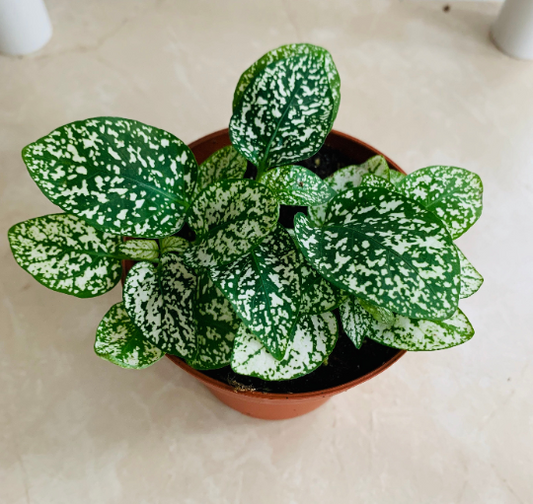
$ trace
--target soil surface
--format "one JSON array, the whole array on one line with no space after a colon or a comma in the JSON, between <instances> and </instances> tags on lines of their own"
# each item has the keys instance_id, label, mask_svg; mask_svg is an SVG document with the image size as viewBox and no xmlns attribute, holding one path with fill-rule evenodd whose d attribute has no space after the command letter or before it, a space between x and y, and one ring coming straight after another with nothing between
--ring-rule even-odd
<instances>
[{"instance_id":1,"label":"soil surface","mask_svg":"<svg viewBox=\"0 0 533 504\"><path fill-rule=\"evenodd\" d=\"M328 358L327 364L323 364L315 371L303 377L291 380L275 382L250 377L237 374L228 366L217 370L202 371L205 375L232 386L238 390L246 390L285 394L301 393L321 390L341 385L359 378L384 364L400 351L395 349L384 346L371 340L366 339L358 351L346 334L342 327L338 310L333 310L339 325L339 338L335 348ZM339 169L352 164L360 164L367 159L352 159L346 156L341 152L325 144L318 153L312 157L296 164L306 167L321 177L325 178ZM287 228L292 228L294 215L299 212L307 213L307 207L281 206L279 222ZM254 178L256 173L256 167L249 162L245 177ZM192 230L183 228L179 235L191 240Z\"/></svg>"}]
</instances>

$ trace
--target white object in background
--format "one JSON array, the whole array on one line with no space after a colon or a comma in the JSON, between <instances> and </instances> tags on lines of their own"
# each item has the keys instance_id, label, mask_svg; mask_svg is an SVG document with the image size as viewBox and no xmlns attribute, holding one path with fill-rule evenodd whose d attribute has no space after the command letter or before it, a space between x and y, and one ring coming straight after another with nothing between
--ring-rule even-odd
<instances>
[{"instance_id":1,"label":"white object in background","mask_svg":"<svg viewBox=\"0 0 533 504\"><path fill-rule=\"evenodd\" d=\"M533 0L506 0L501 10L498 18L491 31L492 37L497 47L505 53L516 58L529 60L533 60Z\"/></svg>"},{"instance_id":2,"label":"white object in background","mask_svg":"<svg viewBox=\"0 0 533 504\"><path fill-rule=\"evenodd\" d=\"M0 52L12 55L19 55L28 54L41 48L50 40L52 33L52 27L45 4L43 0L0 0Z\"/></svg>"}]
</instances>

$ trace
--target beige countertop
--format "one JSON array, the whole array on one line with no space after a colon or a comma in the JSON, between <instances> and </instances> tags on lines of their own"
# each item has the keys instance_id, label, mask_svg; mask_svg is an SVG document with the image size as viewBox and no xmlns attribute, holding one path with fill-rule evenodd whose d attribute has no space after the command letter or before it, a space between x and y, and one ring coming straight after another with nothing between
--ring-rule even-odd
<instances>
[{"instance_id":1,"label":"beige countertop","mask_svg":"<svg viewBox=\"0 0 533 504\"><path fill-rule=\"evenodd\" d=\"M496 504L533 502L533 163L533 63L514 61L495 50L487 34L500 6L495 3L452 3L450 12L443 12L444 3L388 0L272 0L268 1L164 0L48 0L55 31L52 41L40 53L20 58L0 57L0 328L0 502L8 504L209 503L295 503ZM336 398L306 417L273 423L244 417L219 403L205 389L166 359L143 371L124 371L93 355L94 329L110 305L120 299L120 288L93 300L80 300L46 290L16 265L9 251L5 232L15 222L56 211L28 176L20 156L21 147L65 123L97 115L124 116L162 127L188 142L229 124L233 89L241 72L267 50L294 41L322 44L331 51L342 77L342 102L335 128L360 138L386 153L407 171L434 164L458 165L480 173L485 185L485 215L459 244L486 279L481 291L461 304L478 332L472 341L460 347L436 353L408 354L384 374Z\"/></svg>"}]
</instances>

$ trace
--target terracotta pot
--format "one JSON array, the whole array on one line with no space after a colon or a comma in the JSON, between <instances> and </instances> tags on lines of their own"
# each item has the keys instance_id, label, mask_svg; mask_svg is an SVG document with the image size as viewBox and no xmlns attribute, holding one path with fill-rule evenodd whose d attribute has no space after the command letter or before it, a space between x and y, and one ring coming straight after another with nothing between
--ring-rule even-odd
<instances>
[{"instance_id":1,"label":"terracotta pot","mask_svg":"<svg viewBox=\"0 0 533 504\"><path fill-rule=\"evenodd\" d=\"M333 396L346 391L378 375L403 356L406 351L399 351L387 361L377 368L358 378L338 386L312 392L288 394L272 393L266 393L254 391L240 391L227 384L214 379L197 370L190 367L179 357L167 355L169 359L189 374L201 381L220 401L232 408L246 415L263 419L276 420L292 418L305 414L319 407ZM351 136L333 130L327 137L325 144L339 150L355 164L360 164L375 155L381 155L386 158L390 166L399 171L405 173L402 169L381 152L365 143ZM215 151L230 144L228 129L223 129L193 142L190 146L199 164L206 160ZM126 271L131 267L131 263L124 266Z\"/></svg>"}]
</instances>

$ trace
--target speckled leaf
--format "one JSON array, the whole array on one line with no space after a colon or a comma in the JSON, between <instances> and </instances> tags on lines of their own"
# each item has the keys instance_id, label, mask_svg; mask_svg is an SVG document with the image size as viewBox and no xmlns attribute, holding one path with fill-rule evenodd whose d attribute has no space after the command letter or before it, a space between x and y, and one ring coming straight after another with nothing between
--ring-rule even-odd
<instances>
[{"instance_id":1,"label":"speckled leaf","mask_svg":"<svg viewBox=\"0 0 533 504\"><path fill-rule=\"evenodd\" d=\"M395 186L391 182L380 176L373 174L364 174L361 180L360 187L380 187L387 190L391 192L395 192L396 190Z\"/></svg>"},{"instance_id":2,"label":"speckled leaf","mask_svg":"<svg viewBox=\"0 0 533 504\"><path fill-rule=\"evenodd\" d=\"M332 122L336 117L340 101L340 79L336 67L330 54L323 48L309 44L301 43L303 44L292 44L284 45L267 53L249 67L241 76L234 92L233 109L235 110L242 99L245 91L252 81L270 65L275 62L285 59L298 56L303 56L311 54L321 59L327 74L335 107Z\"/></svg>"},{"instance_id":3,"label":"speckled leaf","mask_svg":"<svg viewBox=\"0 0 533 504\"><path fill-rule=\"evenodd\" d=\"M338 91L338 74L329 54L323 49L314 46L306 45L292 55L279 59L274 58L267 66L259 65L251 72L256 74L245 87L241 99L238 98L229 126L231 142L243 156L258 166L259 172L271 167L290 164L310 157L319 150L331 128L337 112L340 95Z\"/></svg>"},{"instance_id":4,"label":"speckled leaf","mask_svg":"<svg viewBox=\"0 0 533 504\"><path fill-rule=\"evenodd\" d=\"M183 238L175 236L171 236L160 239L161 255L166 253L173 252L179 255L183 254L185 251L191 244L190 242Z\"/></svg>"},{"instance_id":5,"label":"speckled leaf","mask_svg":"<svg viewBox=\"0 0 533 504\"><path fill-rule=\"evenodd\" d=\"M271 355L257 338L244 326L239 329L235 342L231 365L233 370L237 373L252 376L271 381L287 380L296 378L308 374L321 365L334 348L337 340L338 332L336 319L330 311L319 315L304 315L300 317L286 356L282 361L277 360Z\"/></svg>"},{"instance_id":6,"label":"speckled leaf","mask_svg":"<svg viewBox=\"0 0 533 504\"><path fill-rule=\"evenodd\" d=\"M247 160L231 145L217 151L199 166L197 187L196 192L198 193L209 185L220 180L229 179L239 179L243 177L247 168Z\"/></svg>"},{"instance_id":7,"label":"speckled leaf","mask_svg":"<svg viewBox=\"0 0 533 504\"><path fill-rule=\"evenodd\" d=\"M301 270L303 259L292 239L280 224L276 230L246 256L227 266L210 270L213 280L232 304L235 310L246 326L257 336L276 359L280 360L284 357L291 333L295 325L301 302Z\"/></svg>"},{"instance_id":8,"label":"speckled leaf","mask_svg":"<svg viewBox=\"0 0 533 504\"><path fill-rule=\"evenodd\" d=\"M351 295L339 308L341 323L344 330L357 349L360 349L364 340L368 335L368 333L372 324L372 316L364 309L356 298Z\"/></svg>"},{"instance_id":9,"label":"speckled leaf","mask_svg":"<svg viewBox=\"0 0 533 504\"><path fill-rule=\"evenodd\" d=\"M157 268L149 262L137 262L129 272L124 285L123 295L125 308L130 318L141 331L146 339L165 352L183 357L194 355L196 351L196 326L194 308L196 289L196 276L189 272L177 255L171 254L164 254Z\"/></svg>"},{"instance_id":10,"label":"speckled leaf","mask_svg":"<svg viewBox=\"0 0 533 504\"><path fill-rule=\"evenodd\" d=\"M113 288L121 277L121 262L118 249L122 242L122 238L97 230L78 217L66 214L54 214L32 219L15 225L7 232L12 252L17 263L43 285L53 290L83 298L93 297L103 294Z\"/></svg>"},{"instance_id":11,"label":"speckled leaf","mask_svg":"<svg viewBox=\"0 0 533 504\"><path fill-rule=\"evenodd\" d=\"M439 350L459 345L471 339L474 334L474 330L469 321L459 308L452 317L446 320L440 321L417 320L404 317L398 317L392 326L372 320L372 326L369 337L381 344L395 348L413 351L420 351Z\"/></svg>"},{"instance_id":12,"label":"speckled leaf","mask_svg":"<svg viewBox=\"0 0 533 504\"><path fill-rule=\"evenodd\" d=\"M320 274L336 285L367 301L384 307L396 313L415 318L438 319L448 318L457 308L459 294L460 266L455 247L448 233L438 218L415 202L398 193L392 193L380 188L360 187L339 194L329 202L326 212L326 226L314 229L302 213L295 216L295 235L300 248L306 259Z\"/></svg>"},{"instance_id":13,"label":"speckled leaf","mask_svg":"<svg viewBox=\"0 0 533 504\"><path fill-rule=\"evenodd\" d=\"M196 369L215 369L229 365L235 336L240 325L240 321L234 311L230 303L204 272L198 277L197 292L195 307L197 326L196 334L197 340L197 352L193 358L187 359L187 363Z\"/></svg>"},{"instance_id":14,"label":"speckled leaf","mask_svg":"<svg viewBox=\"0 0 533 504\"><path fill-rule=\"evenodd\" d=\"M96 354L112 363L124 368L133 369L140 369L148 367L162 358L165 354L158 348L145 339L140 330L136 327L127 314L122 302L112 306L98 326L94 348Z\"/></svg>"},{"instance_id":15,"label":"speckled leaf","mask_svg":"<svg viewBox=\"0 0 533 504\"><path fill-rule=\"evenodd\" d=\"M336 194L327 183L311 171L303 167L295 165L287 166L273 169L265 173L260 180L260 182L270 188L282 205L294 205L311 206L325 203L331 199Z\"/></svg>"},{"instance_id":16,"label":"speckled leaf","mask_svg":"<svg viewBox=\"0 0 533 504\"><path fill-rule=\"evenodd\" d=\"M315 314L319 314L336 308L341 305L348 294L332 284L304 262L302 266L301 274L302 278L302 301L300 309L300 313Z\"/></svg>"},{"instance_id":17,"label":"speckled leaf","mask_svg":"<svg viewBox=\"0 0 533 504\"><path fill-rule=\"evenodd\" d=\"M383 307L377 306L360 298L359 303L363 309L367 311L373 318L379 322L382 322L386 324L393 324L396 318L395 314L389 310Z\"/></svg>"},{"instance_id":18,"label":"speckled leaf","mask_svg":"<svg viewBox=\"0 0 533 504\"><path fill-rule=\"evenodd\" d=\"M462 251L457 246L457 252L459 257L461 272L460 295L461 299L469 297L479 290L484 280L483 278L466 257Z\"/></svg>"},{"instance_id":19,"label":"speckled leaf","mask_svg":"<svg viewBox=\"0 0 533 504\"><path fill-rule=\"evenodd\" d=\"M108 117L101 117L71 123L55 130L48 135L24 148L23 158L34 180L48 198L67 212L77 215L96 227L115 234L149 238L155 238L172 234L180 229L196 183L197 165L193 154L183 142L168 132L128 119Z\"/></svg>"},{"instance_id":20,"label":"speckled leaf","mask_svg":"<svg viewBox=\"0 0 533 504\"><path fill-rule=\"evenodd\" d=\"M159 255L159 247L156 241L152 240L129 240L120 244L118 248L118 253L125 257L123 258L134 260L144 260L153 261L158 259Z\"/></svg>"},{"instance_id":21,"label":"speckled leaf","mask_svg":"<svg viewBox=\"0 0 533 504\"><path fill-rule=\"evenodd\" d=\"M187 219L190 226L196 233L198 244L185 251L184 256L188 264L194 268L207 268L230 263L247 253L261 241L276 225L279 213L279 205L271 191L265 186L247 178L240 180L224 180L211 185L199 194L190 207Z\"/></svg>"},{"instance_id":22,"label":"speckled leaf","mask_svg":"<svg viewBox=\"0 0 533 504\"><path fill-rule=\"evenodd\" d=\"M482 213L482 200L483 186L479 176L465 169L451 166L432 166L415 171L404 178L397 184L397 188L403 193L437 215L447 227L454 240L465 232L475 223Z\"/></svg>"},{"instance_id":23,"label":"speckled leaf","mask_svg":"<svg viewBox=\"0 0 533 504\"><path fill-rule=\"evenodd\" d=\"M406 175L396 170L391 169L389 173L389 179L392 184L396 186L396 185L400 183L400 182Z\"/></svg>"},{"instance_id":24,"label":"speckled leaf","mask_svg":"<svg viewBox=\"0 0 533 504\"><path fill-rule=\"evenodd\" d=\"M336 193L341 193L345 191L360 186L363 175L372 174L388 181L390 176L390 171L386 159L382 156L374 156L361 165L352 165L341 168L325 179L325 180ZM308 209L309 217L315 225L322 225L324 222L326 205L317 205Z\"/></svg>"}]
</instances>

